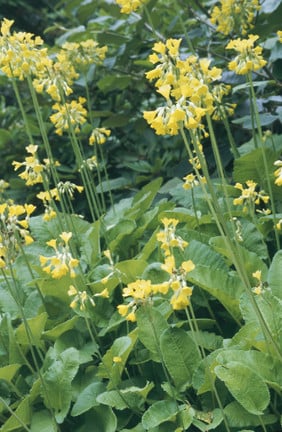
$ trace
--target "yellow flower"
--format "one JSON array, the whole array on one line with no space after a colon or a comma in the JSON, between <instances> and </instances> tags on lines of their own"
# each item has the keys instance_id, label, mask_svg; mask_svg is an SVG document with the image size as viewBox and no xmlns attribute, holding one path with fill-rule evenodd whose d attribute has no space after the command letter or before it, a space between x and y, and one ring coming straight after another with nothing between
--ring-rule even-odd
<instances>
[{"instance_id":1,"label":"yellow flower","mask_svg":"<svg viewBox=\"0 0 282 432\"><path fill-rule=\"evenodd\" d=\"M53 105L53 109L57 111L57 112L51 115L50 118L51 122L55 125L57 135L62 135L64 130L69 130L71 126L77 134L80 130L80 126L86 122L87 110L82 106L86 101L86 99L80 96L78 102L74 100L69 103L61 104L57 103Z\"/></svg>"},{"instance_id":2,"label":"yellow flower","mask_svg":"<svg viewBox=\"0 0 282 432\"><path fill-rule=\"evenodd\" d=\"M57 239L52 239L46 243L49 246L55 250L55 255L51 256L39 256L40 263L44 271L49 274L55 279L58 279L68 274L69 274L72 279L76 276L74 269L78 266L79 262L77 259L73 258L68 245L69 241L72 236L72 232L63 232L59 236L62 241L57 245Z\"/></svg>"},{"instance_id":3,"label":"yellow flower","mask_svg":"<svg viewBox=\"0 0 282 432\"><path fill-rule=\"evenodd\" d=\"M274 165L278 167L276 171L275 169L274 175L276 178L274 183L278 186L282 186L282 161L280 160L278 160L274 162Z\"/></svg>"},{"instance_id":4,"label":"yellow flower","mask_svg":"<svg viewBox=\"0 0 282 432\"><path fill-rule=\"evenodd\" d=\"M96 144L100 145L104 144L109 136L110 136L111 132L109 129L103 128L95 128L91 133L90 137L89 138L89 144L92 145Z\"/></svg>"},{"instance_id":5,"label":"yellow flower","mask_svg":"<svg viewBox=\"0 0 282 432\"><path fill-rule=\"evenodd\" d=\"M121 13L130 14L131 12L135 12L140 6L146 2L146 0L116 0L116 3L120 6L121 10L120 9Z\"/></svg>"},{"instance_id":6,"label":"yellow flower","mask_svg":"<svg viewBox=\"0 0 282 432\"><path fill-rule=\"evenodd\" d=\"M226 48L227 49L234 49L239 53L234 60L230 62L228 66L230 70L234 71L238 74L246 74L251 71L255 71L263 67L267 63L261 55L263 49L259 46L254 47L254 42L260 37L256 35L249 35L247 39L240 39L240 38L230 41Z\"/></svg>"},{"instance_id":7,"label":"yellow flower","mask_svg":"<svg viewBox=\"0 0 282 432\"><path fill-rule=\"evenodd\" d=\"M282 43L282 31L277 31L277 34L279 42Z\"/></svg>"},{"instance_id":8,"label":"yellow flower","mask_svg":"<svg viewBox=\"0 0 282 432\"><path fill-rule=\"evenodd\" d=\"M239 34L245 35L249 29L253 27L253 23L256 13L260 8L259 0L220 0L220 5L216 6L212 9L211 16L210 20L212 24L217 25L217 31L222 33L226 35L231 33L235 31Z\"/></svg>"}]
</instances>

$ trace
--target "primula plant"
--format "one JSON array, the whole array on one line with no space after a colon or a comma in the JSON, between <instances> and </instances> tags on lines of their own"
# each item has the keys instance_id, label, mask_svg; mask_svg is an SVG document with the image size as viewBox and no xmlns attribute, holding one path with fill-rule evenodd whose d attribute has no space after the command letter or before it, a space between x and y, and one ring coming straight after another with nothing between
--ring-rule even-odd
<instances>
[{"instance_id":1,"label":"primula plant","mask_svg":"<svg viewBox=\"0 0 282 432\"><path fill-rule=\"evenodd\" d=\"M46 29L46 34L57 34L52 47L32 32L18 30L11 16L0 22L0 84L3 88L0 121L0 149L9 165L0 181L0 431L59 432L178 432L185 431L252 432L279 432L282 427L282 265L281 236L282 232L281 87L282 30L277 19L282 7L278 1L231 0L194 2L153 0L81 2L60 2L56 11L58 22Z\"/></svg>"}]
</instances>

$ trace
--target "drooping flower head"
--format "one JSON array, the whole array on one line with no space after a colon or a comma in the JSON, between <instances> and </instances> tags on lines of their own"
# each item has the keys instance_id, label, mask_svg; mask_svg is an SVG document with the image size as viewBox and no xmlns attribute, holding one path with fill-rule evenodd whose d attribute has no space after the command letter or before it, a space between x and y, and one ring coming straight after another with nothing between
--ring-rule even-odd
<instances>
[{"instance_id":1,"label":"drooping flower head","mask_svg":"<svg viewBox=\"0 0 282 432\"><path fill-rule=\"evenodd\" d=\"M72 236L72 232L62 232L59 237L60 237L59 241L56 239L52 239L46 243L55 251L55 255L51 256L39 256L40 263L44 271L52 276L52 278L57 279L69 274L71 278L75 278L76 274L74 270L79 264L79 260L74 258L73 257L70 251L69 242Z\"/></svg>"},{"instance_id":2,"label":"drooping flower head","mask_svg":"<svg viewBox=\"0 0 282 432\"><path fill-rule=\"evenodd\" d=\"M235 71L236 74L242 75L246 74L251 71L255 71L261 69L267 62L263 59L262 55L262 48L259 46L254 47L255 41L260 37L256 35L249 35L247 39L240 39L240 38L230 41L226 47L226 49L232 49L238 52L238 55L230 62L228 66L230 70Z\"/></svg>"},{"instance_id":3,"label":"drooping flower head","mask_svg":"<svg viewBox=\"0 0 282 432\"><path fill-rule=\"evenodd\" d=\"M236 32L238 34L246 35L249 29L253 28L253 24L255 16L257 12L260 8L259 0L220 0L218 7L217 5L212 9L211 16L210 20L212 24L216 25L216 29L217 31L226 35Z\"/></svg>"}]
</instances>

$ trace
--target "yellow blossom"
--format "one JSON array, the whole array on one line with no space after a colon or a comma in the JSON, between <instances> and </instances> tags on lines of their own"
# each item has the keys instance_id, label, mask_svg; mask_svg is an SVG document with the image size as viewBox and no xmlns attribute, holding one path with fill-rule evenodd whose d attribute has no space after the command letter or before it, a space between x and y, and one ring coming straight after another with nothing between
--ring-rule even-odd
<instances>
[{"instance_id":1,"label":"yellow blossom","mask_svg":"<svg viewBox=\"0 0 282 432\"><path fill-rule=\"evenodd\" d=\"M216 25L217 31L222 33L226 35L231 33L235 31L239 34L245 35L249 29L253 27L253 24L256 13L260 8L259 0L219 0L220 5L216 6L212 9L211 16L210 20L212 24Z\"/></svg>"},{"instance_id":2,"label":"yellow blossom","mask_svg":"<svg viewBox=\"0 0 282 432\"><path fill-rule=\"evenodd\" d=\"M79 262L77 259L73 258L68 245L69 241L72 236L72 232L62 232L59 237L63 241L59 243L57 239L52 239L46 244L55 250L55 255L51 256L39 256L40 263L44 271L52 276L53 278L58 279L68 274L73 278L76 276L74 269L78 266Z\"/></svg>"},{"instance_id":3,"label":"yellow blossom","mask_svg":"<svg viewBox=\"0 0 282 432\"><path fill-rule=\"evenodd\" d=\"M78 102L74 100L69 103L61 104L57 103L53 105L53 109L57 111L57 112L51 115L50 118L51 121L54 125L56 129L56 133L59 135L63 135L63 131L69 130L71 126L76 133L80 131L80 126L86 122L87 110L82 106L86 101L86 99L80 96Z\"/></svg>"},{"instance_id":4,"label":"yellow blossom","mask_svg":"<svg viewBox=\"0 0 282 432\"><path fill-rule=\"evenodd\" d=\"M274 165L279 168L277 168L274 173L274 175L276 178L274 183L278 186L282 186L282 161L280 160L278 160L274 162Z\"/></svg>"},{"instance_id":5,"label":"yellow blossom","mask_svg":"<svg viewBox=\"0 0 282 432\"><path fill-rule=\"evenodd\" d=\"M130 14L131 12L135 12L140 6L146 2L146 0L116 0L116 3L120 6L121 10L120 9L121 13Z\"/></svg>"},{"instance_id":6,"label":"yellow blossom","mask_svg":"<svg viewBox=\"0 0 282 432\"><path fill-rule=\"evenodd\" d=\"M256 35L249 35L247 39L240 39L240 38L230 41L226 47L226 49L233 49L239 53L235 58L235 59L230 62L228 66L230 70L234 71L238 74L246 74L251 71L255 71L265 66L266 62L261 55L263 49L259 46L254 47L254 42L260 37Z\"/></svg>"},{"instance_id":7,"label":"yellow blossom","mask_svg":"<svg viewBox=\"0 0 282 432\"><path fill-rule=\"evenodd\" d=\"M91 133L90 137L89 138L89 144L92 145L96 144L100 145L104 144L109 136L110 136L111 132L109 129L103 128L95 128Z\"/></svg>"}]
</instances>

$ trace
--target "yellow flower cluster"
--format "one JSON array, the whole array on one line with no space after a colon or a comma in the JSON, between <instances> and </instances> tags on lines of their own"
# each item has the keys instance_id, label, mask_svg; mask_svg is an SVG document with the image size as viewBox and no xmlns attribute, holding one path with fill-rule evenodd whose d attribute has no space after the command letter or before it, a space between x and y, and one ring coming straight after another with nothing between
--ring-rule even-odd
<instances>
[{"instance_id":1,"label":"yellow flower cluster","mask_svg":"<svg viewBox=\"0 0 282 432\"><path fill-rule=\"evenodd\" d=\"M64 130L68 130L68 129L72 128L76 133L80 131L80 126L86 122L87 110L82 106L86 101L86 99L80 96L78 101L73 100L69 103L61 104L57 103L53 105L53 109L57 111L57 112L51 115L50 118L51 121L54 125L56 129L56 133L59 135L62 135Z\"/></svg>"},{"instance_id":2,"label":"yellow flower cluster","mask_svg":"<svg viewBox=\"0 0 282 432\"><path fill-rule=\"evenodd\" d=\"M275 178L276 176L275 183L278 186L282 186L282 161L280 160L278 160L274 162L274 165L279 168L277 168L274 173Z\"/></svg>"},{"instance_id":3,"label":"yellow flower cluster","mask_svg":"<svg viewBox=\"0 0 282 432\"><path fill-rule=\"evenodd\" d=\"M43 174L47 172L50 167L50 163L49 159L44 159L43 164L38 160L37 154L38 146L31 144L26 147L26 151L31 155L26 157L24 162L13 161L12 164L16 172L21 167L25 168L23 172L19 174L19 177L25 180L27 186L31 186L39 183L43 183ZM54 164L56 166L60 166L59 162L55 161Z\"/></svg>"},{"instance_id":4,"label":"yellow flower cluster","mask_svg":"<svg viewBox=\"0 0 282 432\"><path fill-rule=\"evenodd\" d=\"M89 138L89 144L92 145L96 144L100 145L104 144L109 136L110 136L111 132L109 129L103 128L95 128L91 133L90 137Z\"/></svg>"},{"instance_id":5,"label":"yellow flower cluster","mask_svg":"<svg viewBox=\"0 0 282 432\"><path fill-rule=\"evenodd\" d=\"M51 275L53 279L58 279L68 274L73 278L77 275L74 270L78 265L80 261L72 257L69 246L69 241L72 236L72 232L64 232L60 234L61 242L57 245L57 239L52 239L46 243L49 246L55 250L55 255L51 256L39 256L41 266L45 272Z\"/></svg>"},{"instance_id":6,"label":"yellow flower cluster","mask_svg":"<svg viewBox=\"0 0 282 432\"><path fill-rule=\"evenodd\" d=\"M29 231L29 219L31 214L35 211L36 207L30 204L21 205L6 202L0 205L0 268L6 267L6 264L14 260L19 250L21 244L27 245L33 242L32 238Z\"/></svg>"},{"instance_id":7,"label":"yellow flower cluster","mask_svg":"<svg viewBox=\"0 0 282 432\"><path fill-rule=\"evenodd\" d=\"M217 26L217 31L226 35L235 32L238 34L246 35L249 29L253 28L253 23L255 16L257 12L260 8L259 0L220 0L220 5L216 6L212 9L211 16L210 20L212 24Z\"/></svg>"},{"instance_id":8,"label":"yellow flower cluster","mask_svg":"<svg viewBox=\"0 0 282 432\"><path fill-rule=\"evenodd\" d=\"M60 201L60 198L59 193L57 188L53 188L46 191L41 191L41 192L37 194L37 198L41 200L43 203L45 210L43 217L43 220L48 221L56 217L58 215L57 214L52 205L54 200L55 201Z\"/></svg>"},{"instance_id":9,"label":"yellow flower cluster","mask_svg":"<svg viewBox=\"0 0 282 432\"><path fill-rule=\"evenodd\" d=\"M211 59L200 59L193 55L189 56L184 60L180 55L179 50L181 39L168 39L165 44L161 42L155 43L153 49L154 53L148 58L152 64L156 65L154 69L146 73L147 80L156 80L155 85L157 92L165 98L166 102L165 106L160 107L153 111L145 111L143 116L159 136L167 134L173 135L178 134L179 130L182 125L188 129L203 129L202 119L207 113L211 115L214 111L215 94L217 103L221 102L222 97L230 90L221 83L221 92L213 82L221 78L221 69L214 67L210 67Z\"/></svg>"},{"instance_id":10,"label":"yellow flower cluster","mask_svg":"<svg viewBox=\"0 0 282 432\"><path fill-rule=\"evenodd\" d=\"M183 178L184 182L183 187L186 191L187 190L191 189L200 184L206 184L206 178L201 176L200 177L200 178L195 175L192 172L184 177Z\"/></svg>"},{"instance_id":11,"label":"yellow flower cluster","mask_svg":"<svg viewBox=\"0 0 282 432\"><path fill-rule=\"evenodd\" d=\"M116 0L116 2L120 7L121 8L120 12L122 13L129 14L132 12L136 11L140 6L146 2L146 0Z\"/></svg>"},{"instance_id":12,"label":"yellow flower cluster","mask_svg":"<svg viewBox=\"0 0 282 432\"><path fill-rule=\"evenodd\" d=\"M118 310L120 314L130 321L134 322L136 318L135 314L139 303L143 303L150 299L156 294L167 295L170 289L172 292L170 299L170 304L174 310L179 310L184 309L189 305L192 292L192 288L186 285L186 276L188 272L192 271L195 267L191 260L183 261L177 269L173 252L174 247L183 250L189 244L180 237L176 235L175 230L179 220L172 218L165 218L161 220L165 228L157 234L157 239L160 243L165 256L165 260L161 267L169 276L169 280L163 282L158 284L154 284L149 280L140 279L129 284L123 290L123 297L131 299L129 303L118 305Z\"/></svg>"},{"instance_id":13,"label":"yellow flower cluster","mask_svg":"<svg viewBox=\"0 0 282 432\"><path fill-rule=\"evenodd\" d=\"M277 31L277 34L279 42L282 43L282 31L280 30L281 31Z\"/></svg>"},{"instance_id":14,"label":"yellow flower cluster","mask_svg":"<svg viewBox=\"0 0 282 432\"><path fill-rule=\"evenodd\" d=\"M243 212L252 214L254 210L255 205L259 205L262 201L265 205L268 203L270 198L266 195L264 191L257 192L256 190L257 184L251 180L246 181L247 189L240 183L235 183L235 188L241 190L241 195L233 200L233 205L243 205ZM267 213L271 212L268 209Z\"/></svg>"},{"instance_id":15,"label":"yellow flower cluster","mask_svg":"<svg viewBox=\"0 0 282 432\"><path fill-rule=\"evenodd\" d=\"M95 302L92 296L85 291L86 290L80 291L75 287L76 286L71 285L68 291L68 295L73 298L70 304L70 308L74 309L78 307L80 311L85 311L88 305L92 307L95 307ZM95 297L98 297L109 298L109 294L107 288L105 288L102 292L94 294Z\"/></svg>"},{"instance_id":16,"label":"yellow flower cluster","mask_svg":"<svg viewBox=\"0 0 282 432\"><path fill-rule=\"evenodd\" d=\"M239 53L228 65L229 69L240 75L246 74L251 71L255 71L265 66L267 62L263 59L262 55L262 48L259 46L254 47L254 42L260 37L256 35L249 35L247 39L240 39L240 38L230 41L226 48L227 49L233 49Z\"/></svg>"},{"instance_id":17,"label":"yellow flower cluster","mask_svg":"<svg viewBox=\"0 0 282 432\"><path fill-rule=\"evenodd\" d=\"M36 74L40 69L44 69L45 61L47 58L47 48L40 48L44 41L38 36L34 37L34 34L23 32L14 32L12 35L10 30L14 22L15 21L4 18L1 24L0 31L0 68L4 74L11 78L16 78L23 80L26 76Z\"/></svg>"}]
</instances>

